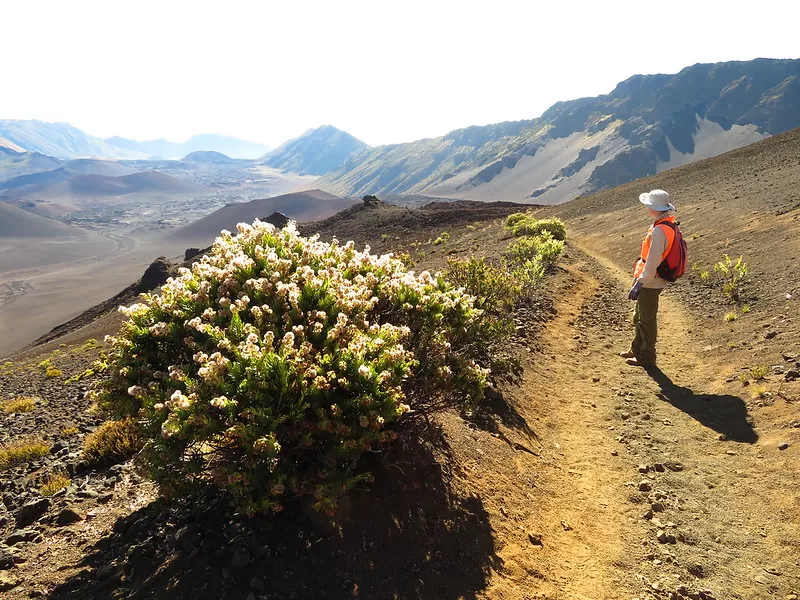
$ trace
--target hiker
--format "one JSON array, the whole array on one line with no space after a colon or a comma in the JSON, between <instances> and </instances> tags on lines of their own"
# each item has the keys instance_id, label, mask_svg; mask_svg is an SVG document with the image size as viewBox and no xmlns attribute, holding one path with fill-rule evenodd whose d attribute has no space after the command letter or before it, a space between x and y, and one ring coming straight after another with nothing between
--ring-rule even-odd
<instances>
[{"instance_id":1,"label":"hiker","mask_svg":"<svg viewBox=\"0 0 800 600\"><path fill-rule=\"evenodd\" d=\"M658 189L639 195L639 201L648 208L653 222L647 233L641 248L640 258L634 265L634 279L628 295L629 300L636 301L634 318L635 336L628 351L619 353L630 366L656 366L657 315L660 293L675 279L674 274L667 275L668 279L662 277L660 266L664 263L676 239L680 235L675 218L669 212L675 210L675 206L671 204L669 194L663 190Z\"/></svg>"}]
</instances>

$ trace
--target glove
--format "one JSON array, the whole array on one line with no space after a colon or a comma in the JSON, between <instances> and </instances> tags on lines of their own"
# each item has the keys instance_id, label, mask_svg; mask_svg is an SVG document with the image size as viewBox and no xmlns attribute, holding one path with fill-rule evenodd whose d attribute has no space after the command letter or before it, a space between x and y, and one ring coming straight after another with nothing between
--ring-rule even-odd
<instances>
[{"instance_id":1,"label":"glove","mask_svg":"<svg viewBox=\"0 0 800 600\"><path fill-rule=\"evenodd\" d=\"M643 286L640 280L636 280L630 290L628 294L629 300L633 301L637 300L639 293Z\"/></svg>"}]
</instances>

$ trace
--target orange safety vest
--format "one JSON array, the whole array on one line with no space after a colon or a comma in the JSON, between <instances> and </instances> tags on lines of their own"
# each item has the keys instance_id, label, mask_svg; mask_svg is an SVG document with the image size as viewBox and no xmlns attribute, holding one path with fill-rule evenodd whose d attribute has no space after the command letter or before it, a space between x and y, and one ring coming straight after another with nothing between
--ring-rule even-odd
<instances>
[{"instance_id":1,"label":"orange safety vest","mask_svg":"<svg viewBox=\"0 0 800 600\"><path fill-rule=\"evenodd\" d=\"M657 221L649 228L641 247L640 257L634 266L634 278L639 278L644 271L646 260L649 253L651 243L651 239L654 228L664 222L678 223L674 216L667 216ZM665 260L671 248L675 238L675 231L672 227L666 226L661 228L666 235L667 240L667 244L661 260Z\"/></svg>"}]
</instances>

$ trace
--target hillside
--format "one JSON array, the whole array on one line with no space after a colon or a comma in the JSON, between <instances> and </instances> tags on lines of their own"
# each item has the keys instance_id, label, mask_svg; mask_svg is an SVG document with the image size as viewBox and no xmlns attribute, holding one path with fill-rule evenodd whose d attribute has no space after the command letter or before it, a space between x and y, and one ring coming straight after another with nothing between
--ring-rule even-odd
<instances>
[{"instance_id":1,"label":"hillside","mask_svg":"<svg viewBox=\"0 0 800 600\"><path fill-rule=\"evenodd\" d=\"M280 212L298 221L312 221L330 216L352 205L358 201L348 198L342 198L317 189L287 194L270 198L259 199L244 203L230 204L194 222L165 234L163 239L171 241L181 241L201 248L211 245L222 229L234 231L238 222L251 222L257 218L265 218L275 212Z\"/></svg>"},{"instance_id":2,"label":"hillside","mask_svg":"<svg viewBox=\"0 0 800 600\"><path fill-rule=\"evenodd\" d=\"M144 158L141 153L120 149L109 144L100 138L92 136L66 123L48 123L36 120L0 120L0 136L31 152L36 152L58 158Z\"/></svg>"},{"instance_id":3,"label":"hillside","mask_svg":"<svg viewBox=\"0 0 800 600\"><path fill-rule=\"evenodd\" d=\"M83 231L77 228L58 221L37 215L4 202L0 201L0 239L4 240L16 238L40 238L51 240L66 237L81 237L85 235Z\"/></svg>"},{"instance_id":4,"label":"hillside","mask_svg":"<svg viewBox=\"0 0 800 600\"><path fill-rule=\"evenodd\" d=\"M312 175L324 175L341 167L349 160L370 147L348 133L329 125L325 125L306 132L298 138L288 141L268 154L261 160L261 164L284 171Z\"/></svg>"},{"instance_id":5,"label":"hillside","mask_svg":"<svg viewBox=\"0 0 800 600\"><path fill-rule=\"evenodd\" d=\"M736 148L800 125L800 60L763 60L693 65L674 75L636 75L618 84L611 93L593 98L584 98L555 104L537 119L462 129L437 138L375 148L356 157L320 180L319 187L338 194L368 194L417 193L554 204Z\"/></svg>"},{"instance_id":6,"label":"hillside","mask_svg":"<svg viewBox=\"0 0 800 600\"><path fill-rule=\"evenodd\" d=\"M148 157L168 158L177 159L193 152L213 151L224 154L232 158L255 159L271 149L267 146L254 142L228 136L213 134L199 134L184 142L174 142L163 139L140 141L119 137L111 137L104 140L110 145Z\"/></svg>"},{"instance_id":7,"label":"hillside","mask_svg":"<svg viewBox=\"0 0 800 600\"><path fill-rule=\"evenodd\" d=\"M521 362L512 380L499 380L478 409L469 415L455 410L398 423L399 441L383 454L368 453L363 466L375 479L351 491L334 518L294 505L280 513L245 518L209 496L166 504L129 461L91 469L84 461L83 442L102 422L82 392L98 376L89 368L103 346L98 341L118 328L122 318L115 312L4 359L0 369L1 399L24 394L38 399L31 413L0 413L0 430L12 440L41 437L50 453L8 471L0 517L6 595L13 600L39 595L53 599L152 596L167 588L177 597L239 599L248 597L394 600L400 598L499 600L562 599L793 600L800 588L800 566L793 548L800 546L800 234L800 129L735 151L555 207L530 208L537 217L557 215L568 221L567 249L533 300L509 313L517 331L508 348ZM416 269L440 269L448 259L476 256L498 261L513 239L503 225L505 215L522 207L509 204L439 203L415 211L372 201L354 206L303 230L371 243L374 251L408 251ZM659 369L629 368L617 354L630 341L629 269L649 220L637 193L661 186L673 194L692 260L707 268L725 253L744 256L752 271L742 293L750 310L732 304L716 283L707 286L694 271L663 294L659 314ZM37 488L49 473L66 472L70 484L45 500ZM48 378L41 361L63 372ZM723 316L735 308L738 318L728 322Z\"/></svg>"}]
</instances>

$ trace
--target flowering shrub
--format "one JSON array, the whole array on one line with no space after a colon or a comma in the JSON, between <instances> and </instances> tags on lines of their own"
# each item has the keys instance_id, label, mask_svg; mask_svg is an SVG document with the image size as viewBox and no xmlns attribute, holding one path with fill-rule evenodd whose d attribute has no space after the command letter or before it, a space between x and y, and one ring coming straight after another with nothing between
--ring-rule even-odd
<instances>
[{"instance_id":1,"label":"flowering shrub","mask_svg":"<svg viewBox=\"0 0 800 600\"><path fill-rule=\"evenodd\" d=\"M160 295L142 295L142 302L121 310L129 317L118 337L111 338L108 375L91 394L117 418L136 417L145 443L140 455L166 494L181 493L192 484L214 484L229 491L246 511L281 510L285 497L313 495L317 509L332 510L337 498L361 479L353 471L360 454L392 441L397 435L385 426L411 411L421 412L480 400L488 371L481 367L483 314L470 295L425 271L416 274L390 255L376 256L355 249L353 244L326 243L299 235L292 224L281 230L257 220L253 225L239 224L237 236L223 231L209 254L163 285Z\"/></svg>"}]
</instances>

